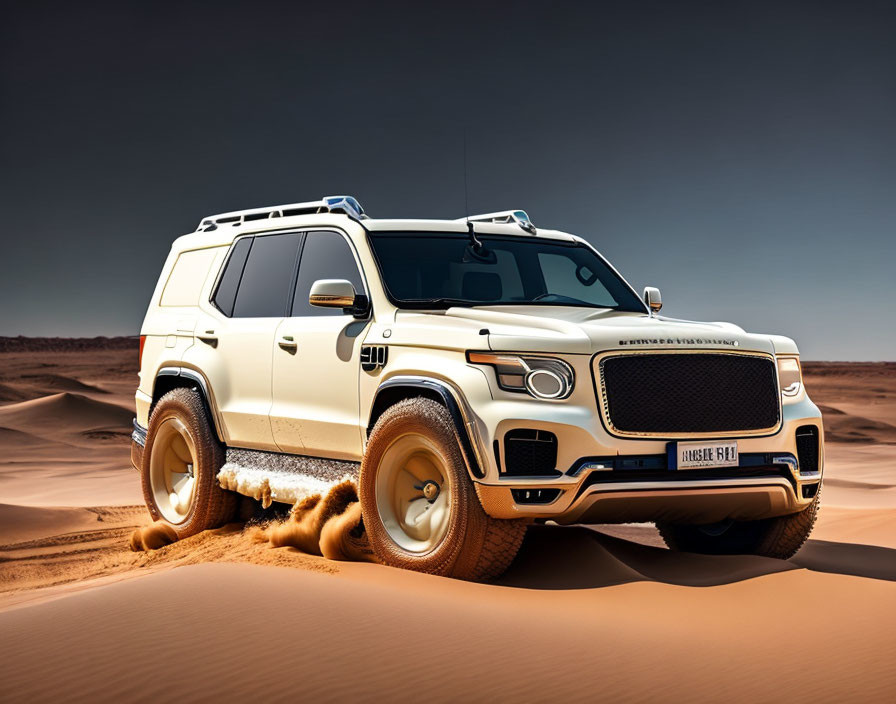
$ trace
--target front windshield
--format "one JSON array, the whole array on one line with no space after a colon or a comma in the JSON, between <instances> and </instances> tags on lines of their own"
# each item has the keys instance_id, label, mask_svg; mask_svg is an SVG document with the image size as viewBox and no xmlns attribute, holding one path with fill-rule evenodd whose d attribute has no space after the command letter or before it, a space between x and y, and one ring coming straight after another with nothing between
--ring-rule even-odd
<instances>
[{"instance_id":1,"label":"front windshield","mask_svg":"<svg viewBox=\"0 0 896 704\"><path fill-rule=\"evenodd\" d=\"M476 235L482 246L478 247L464 233L390 232L386 233L370 233L370 239L388 295L397 306L405 308L445 308L455 305L556 305L603 308L640 312L645 310L637 296L607 264L589 248L578 243L544 238Z\"/></svg>"}]
</instances>

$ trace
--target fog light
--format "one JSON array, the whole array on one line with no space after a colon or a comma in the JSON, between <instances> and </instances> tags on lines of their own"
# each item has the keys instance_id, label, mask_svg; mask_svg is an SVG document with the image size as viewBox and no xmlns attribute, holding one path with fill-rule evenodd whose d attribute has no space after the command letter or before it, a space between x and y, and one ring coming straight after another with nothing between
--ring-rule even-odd
<instances>
[{"instance_id":1,"label":"fog light","mask_svg":"<svg viewBox=\"0 0 896 704\"><path fill-rule=\"evenodd\" d=\"M554 372L548 369L536 369L529 372L525 378L526 389L534 396L545 399L549 399L558 398L564 396L567 389L566 381Z\"/></svg>"}]
</instances>

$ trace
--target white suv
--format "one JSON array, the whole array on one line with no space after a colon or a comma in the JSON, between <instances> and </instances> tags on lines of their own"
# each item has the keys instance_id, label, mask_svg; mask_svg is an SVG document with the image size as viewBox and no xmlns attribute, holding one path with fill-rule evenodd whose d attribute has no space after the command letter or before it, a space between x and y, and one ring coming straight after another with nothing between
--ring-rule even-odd
<instances>
[{"instance_id":1,"label":"white suv","mask_svg":"<svg viewBox=\"0 0 896 704\"><path fill-rule=\"evenodd\" d=\"M231 520L238 494L291 504L350 478L357 482L364 525L376 555L387 564L462 578L482 579L497 575L511 563L529 522L549 519L559 523L655 522L670 548L711 553L751 553L788 558L802 545L814 524L823 464L822 416L803 388L797 347L785 337L750 334L731 324L691 322L660 317L660 291L648 287L642 298L583 238L535 227L523 210L444 220L370 220L353 197L340 197L204 217L197 230L174 241L141 330L141 365L132 455L151 515L170 524L182 537Z\"/></svg>"}]
</instances>

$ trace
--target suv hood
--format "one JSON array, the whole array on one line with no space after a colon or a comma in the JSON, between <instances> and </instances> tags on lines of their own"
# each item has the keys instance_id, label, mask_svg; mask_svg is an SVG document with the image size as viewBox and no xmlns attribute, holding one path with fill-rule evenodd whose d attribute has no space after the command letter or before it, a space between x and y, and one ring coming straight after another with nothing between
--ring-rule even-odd
<instances>
[{"instance_id":1,"label":"suv hood","mask_svg":"<svg viewBox=\"0 0 896 704\"><path fill-rule=\"evenodd\" d=\"M662 348L699 348L733 349L775 353L775 341L771 336L747 333L737 325L721 322L706 323L651 316L647 314L560 306L497 306L470 308L449 308L444 317L474 322L487 332L488 348L494 350L591 354L604 350Z\"/></svg>"}]
</instances>

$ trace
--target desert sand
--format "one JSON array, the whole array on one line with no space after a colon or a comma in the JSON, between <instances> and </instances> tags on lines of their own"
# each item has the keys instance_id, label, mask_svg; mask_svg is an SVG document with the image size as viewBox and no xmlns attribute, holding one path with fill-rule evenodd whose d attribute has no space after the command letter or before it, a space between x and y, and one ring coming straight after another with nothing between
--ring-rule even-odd
<instances>
[{"instance_id":1,"label":"desert sand","mask_svg":"<svg viewBox=\"0 0 896 704\"><path fill-rule=\"evenodd\" d=\"M350 700L687 701L893 701L896 690L896 364L805 364L806 383L824 413L828 429L822 511L811 541L789 562L746 556L714 557L673 553L665 549L652 525L531 527L518 560L496 584L471 584L359 562L336 562L288 548L272 548L256 527L228 526L149 552L130 552L127 542L134 528L150 522L127 454L137 350L132 340L52 341L2 340L0 352L0 701L129 701L247 699L317 701Z\"/></svg>"}]
</instances>

